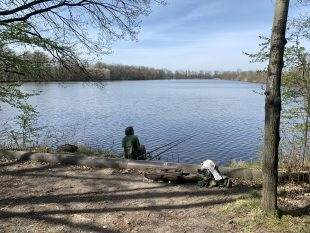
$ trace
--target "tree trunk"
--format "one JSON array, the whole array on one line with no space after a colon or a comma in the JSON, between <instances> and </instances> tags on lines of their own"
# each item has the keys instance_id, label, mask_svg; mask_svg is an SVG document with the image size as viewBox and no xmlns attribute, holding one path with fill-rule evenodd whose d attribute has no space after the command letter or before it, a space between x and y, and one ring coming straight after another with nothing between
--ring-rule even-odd
<instances>
[{"instance_id":1,"label":"tree trunk","mask_svg":"<svg viewBox=\"0 0 310 233\"><path fill-rule=\"evenodd\" d=\"M280 138L279 132L281 105L281 77L283 65L283 59L284 49L286 42L285 35L288 11L289 4L289 0L277 0L275 6L275 12L273 22L269 63L268 68L268 74L266 86L265 111L265 138L262 169L263 179L262 202L262 206L265 211L275 213L277 209L277 192L278 170L278 149Z\"/></svg>"},{"instance_id":2,"label":"tree trunk","mask_svg":"<svg viewBox=\"0 0 310 233\"><path fill-rule=\"evenodd\" d=\"M308 106L305 124L304 135L303 151L302 154L302 165L304 165L304 160L306 155L307 156L308 154L308 136L309 126L308 128L309 122L309 115L310 115L309 111L309 107Z\"/></svg>"}]
</instances>

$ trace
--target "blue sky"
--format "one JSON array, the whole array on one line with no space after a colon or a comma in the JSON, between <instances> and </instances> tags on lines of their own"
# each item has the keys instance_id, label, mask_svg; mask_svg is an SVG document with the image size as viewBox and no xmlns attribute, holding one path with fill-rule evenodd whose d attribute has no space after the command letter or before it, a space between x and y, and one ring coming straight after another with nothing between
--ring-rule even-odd
<instances>
[{"instance_id":1,"label":"blue sky","mask_svg":"<svg viewBox=\"0 0 310 233\"><path fill-rule=\"evenodd\" d=\"M143 21L141 31L138 36L138 42L126 40L116 42L112 46L113 54L103 56L103 60L108 63L113 63L133 65L141 65L159 68L167 68L173 70L181 69L202 70L253 70L263 67L263 64L250 64L247 56L242 53L243 51L252 52L257 50L259 41L258 36L261 35L270 36L274 7L274 0L167 0L167 6L156 5L153 7L152 12L148 17L142 19ZM291 1L290 16L295 16L299 12L306 13L310 13L309 7L300 6L293 1Z\"/></svg>"}]
</instances>

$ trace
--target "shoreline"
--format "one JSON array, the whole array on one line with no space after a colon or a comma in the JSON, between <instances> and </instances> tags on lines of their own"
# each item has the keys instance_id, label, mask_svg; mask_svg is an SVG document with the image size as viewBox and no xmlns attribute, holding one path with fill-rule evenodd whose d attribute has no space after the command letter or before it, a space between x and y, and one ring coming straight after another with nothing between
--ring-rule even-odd
<instances>
[{"instance_id":1,"label":"shoreline","mask_svg":"<svg viewBox=\"0 0 310 233\"><path fill-rule=\"evenodd\" d=\"M18 161L25 161L42 162L54 165L54 164L67 165L86 166L92 168L102 168L125 169L133 169L138 171L161 170L169 169L185 171L191 174L198 174L198 171L202 165L194 164L187 164L146 160L131 160L120 158L112 158L101 156L90 156L71 153L43 153L27 151L18 151L0 150L0 156L10 159L14 159ZM219 166L220 172L230 178L259 182L261 181L262 173L260 169L255 169L247 167L227 167ZM310 178L310 173L306 171L292 172L289 173L279 170L278 178L280 183L283 183L287 181L304 182L309 184Z\"/></svg>"},{"instance_id":2,"label":"shoreline","mask_svg":"<svg viewBox=\"0 0 310 233\"><path fill-rule=\"evenodd\" d=\"M27 83L37 83L41 84L48 83L77 83L81 82L86 83L98 83L113 82L132 81L159 81L176 80L174 81L181 80L196 80L194 81L211 80L227 81L236 82L241 82L257 84L265 85L265 83L263 82L259 82L247 80L233 80L229 79L209 78L199 78L201 79L195 78L182 78L178 79L170 78L166 78L164 79L126 79L106 80L63 80L37 81L0 81L0 84L13 83L22 83L20 84Z\"/></svg>"}]
</instances>

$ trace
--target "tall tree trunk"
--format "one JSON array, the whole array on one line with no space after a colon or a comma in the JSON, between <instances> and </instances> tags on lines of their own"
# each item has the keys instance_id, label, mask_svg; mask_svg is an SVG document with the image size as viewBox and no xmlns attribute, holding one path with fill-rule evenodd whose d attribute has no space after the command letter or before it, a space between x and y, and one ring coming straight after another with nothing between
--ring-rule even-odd
<instances>
[{"instance_id":1,"label":"tall tree trunk","mask_svg":"<svg viewBox=\"0 0 310 233\"><path fill-rule=\"evenodd\" d=\"M307 108L305 124L304 135L303 149L302 154L302 165L304 165L304 160L306 155L307 156L308 154L308 139L309 123L309 119L310 115L309 108L309 103L307 107Z\"/></svg>"},{"instance_id":2,"label":"tall tree trunk","mask_svg":"<svg viewBox=\"0 0 310 233\"><path fill-rule=\"evenodd\" d=\"M263 175L262 206L265 211L274 213L277 209L277 192L278 170L278 149L280 138L279 132L281 105L281 77L283 65L283 59L284 49L286 42L285 36L289 2L289 0L276 0L271 40L270 58L268 68L268 74L266 86L265 111L265 138L262 169Z\"/></svg>"},{"instance_id":3,"label":"tall tree trunk","mask_svg":"<svg viewBox=\"0 0 310 233\"><path fill-rule=\"evenodd\" d=\"M305 157L308 153L308 134L309 128L310 108L310 95L309 76L309 72L307 67L309 66L308 62L304 54L301 53L299 47L298 49L299 53L298 56L301 63L302 71L302 80L301 85L305 87L306 88L306 92L304 97L303 95L303 101L306 113L306 118L304 122L304 132L302 154L302 168L304 165L304 161Z\"/></svg>"}]
</instances>

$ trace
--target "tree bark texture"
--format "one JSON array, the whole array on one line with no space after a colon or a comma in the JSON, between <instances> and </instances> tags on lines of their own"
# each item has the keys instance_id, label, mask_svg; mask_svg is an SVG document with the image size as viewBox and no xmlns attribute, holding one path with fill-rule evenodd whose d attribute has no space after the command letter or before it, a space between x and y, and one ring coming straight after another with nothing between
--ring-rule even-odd
<instances>
[{"instance_id":1,"label":"tree bark texture","mask_svg":"<svg viewBox=\"0 0 310 233\"><path fill-rule=\"evenodd\" d=\"M271 40L270 56L269 61L265 96L265 136L262 171L263 178L262 205L263 209L267 212L275 212L277 209L277 193L278 171L278 149L280 138L279 131L281 107L281 77L283 65L283 60L284 50L286 42L285 35L289 4L289 0L276 0Z\"/></svg>"},{"instance_id":2,"label":"tree bark texture","mask_svg":"<svg viewBox=\"0 0 310 233\"><path fill-rule=\"evenodd\" d=\"M309 119L310 115L309 110L309 105L307 109L305 124L304 135L303 149L302 154L302 165L304 165L305 156L308 156L308 133L309 129L308 124L309 126Z\"/></svg>"}]
</instances>

